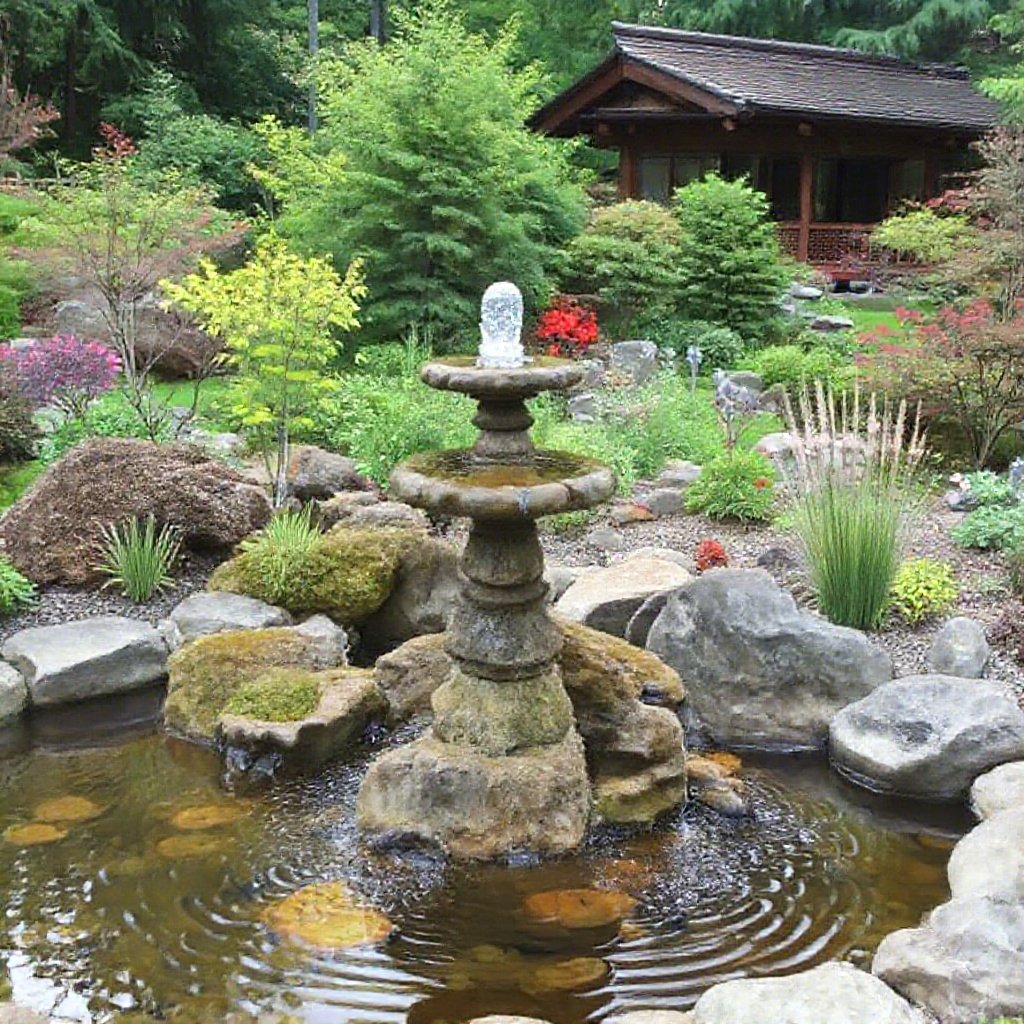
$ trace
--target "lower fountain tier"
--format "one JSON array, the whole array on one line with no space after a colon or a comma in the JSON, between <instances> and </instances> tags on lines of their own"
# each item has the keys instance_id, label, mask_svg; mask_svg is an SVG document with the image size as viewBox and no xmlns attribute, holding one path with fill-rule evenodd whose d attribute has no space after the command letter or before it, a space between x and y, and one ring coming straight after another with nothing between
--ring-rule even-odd
<instances>
[{"instance_id":1,"label":"lower fountain tier","mask_svg":"<svg viewBox=\"0 0 1024 1024\"><path fill-rule=\"evenodd\" d=\"M533 520L550 515L591 508L610 499L617 488L611 469L593 459L557 451L533 451L518 458L496 461L483 458L471 448L416 455L395 469L391 477L391 490L398 498L418 507L443 515L493 521Z\"/></svg>"},{"instance_id":2,"label":"lower fountain tier","mask_svg":"<svg viewBox=\"0 0 1024 1024\"><path fill-rule=\"evenodd\" d=\"M361 832L373 842L422 844L439 848L460 860L491 860L523 851L545 855L559 855L576 849L583 842L590 812L590 794L583 745L574 726L559 742L500 757L490 757L469 746L445 743L430 730L423 738L386 754L372 764L360 788L357 810Z\"/></svg>"}]
</instances>

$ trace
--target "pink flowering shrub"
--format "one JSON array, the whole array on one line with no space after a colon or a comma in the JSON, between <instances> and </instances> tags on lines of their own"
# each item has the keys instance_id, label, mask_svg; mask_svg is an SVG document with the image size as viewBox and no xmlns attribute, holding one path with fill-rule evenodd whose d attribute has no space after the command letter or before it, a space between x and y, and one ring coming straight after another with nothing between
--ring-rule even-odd
<instances>
[{"instance_id":1,"label":"pink flowering shrub","mask_svg":"<svg viewBox=\"0 0 1024 1024\"><path fill-rule=\"evenodd\" d=\"M121 360L115 352L100 342L82 340L73 335L58 335L22 350L0 349L0 358L13 363L19 390L28 402L36 406L53 405L71 419L83 417L89 403L114 387L121 369Z\"/></svg>"}]
</instances>

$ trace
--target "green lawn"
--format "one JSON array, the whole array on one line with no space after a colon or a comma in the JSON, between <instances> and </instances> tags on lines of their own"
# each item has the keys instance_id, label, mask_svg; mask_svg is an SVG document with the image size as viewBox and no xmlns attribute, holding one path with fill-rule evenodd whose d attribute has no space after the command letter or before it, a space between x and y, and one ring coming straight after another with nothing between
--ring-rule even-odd
<instances>
[{"instance_id":1,"label":"green lawn","mask_svg":"<svg viewBox=\"0 0 1024 1024\"><path fill-rule=\"evenodd\" d=\"M213 432L226 432L234 429L217 409L223 401L229 388L229 382L223 378L212 378L202 383L198 408L198 417L199 425ZM172 382L159 382L153 385L154 395L162 401L174 405L190 407L193 399L193 387L190 381L176 381Z\"/></svg>"},{"instance_id":2,"label":"green lawn","mask_svg":"<svg viewBox=\"0 0 1024 1024\"><path fill-rule=\"evenodd\" d=\"M33 461L26 463L12 466L0 465L0 513L14 503L29 487L42 472L45 467L39 462Z\"/></svg>"}]
</instances>

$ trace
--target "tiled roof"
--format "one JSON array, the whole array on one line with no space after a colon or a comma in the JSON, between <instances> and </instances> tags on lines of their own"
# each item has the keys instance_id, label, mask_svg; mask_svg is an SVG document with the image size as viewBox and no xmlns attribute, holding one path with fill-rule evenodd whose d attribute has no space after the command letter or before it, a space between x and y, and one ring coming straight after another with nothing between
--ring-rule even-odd
<instances>
[{"instance_id":1,"label":"tiled roof","mask_svg":"<svg viewBox=\"0 0 1024 1024\"><path fill-rule=\"evenodd\" d=\"M976 130L991 128L997 120L997 106L973 87L965 71L944 65L924 64L830 47L617 24L613 26L617 52L630 61L645 64L751 112L769 112Z\"/></svg>"}]
</instances>

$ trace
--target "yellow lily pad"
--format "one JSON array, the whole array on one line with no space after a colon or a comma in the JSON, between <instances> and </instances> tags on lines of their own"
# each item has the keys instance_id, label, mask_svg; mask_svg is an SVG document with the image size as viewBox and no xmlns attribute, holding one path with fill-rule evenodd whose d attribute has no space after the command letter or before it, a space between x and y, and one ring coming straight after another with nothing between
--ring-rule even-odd
<instances>
[{"instance_id":1,"label":"yellow lily pad","mask_svg":"<svg viewBox=\"0 0 1024 1024\"><path fill-rule=\"evenodd\" d=\"M36 821L47 823L77 823L94 819L103 813L104 808L92 801L84 797L71 795L47 800L36 806L34 813L34 817Z\"/></svg>"},{"instance_id":2,"label":"yellow lily pad","mask_svg":"<svg viewBox=\"0 0 1024 1024\"><path fill-rule=\"evenodd\" d=\"M637 901L627 894L615 891L592 889L568 889L541 892L528 897L523 904L523 912L530 921L543 924L554 924L570 930L599 928L617 924L635 908Z\"/></svg>"},{"instance_id":3,"label":"yellow lily pad","mask_svg":"<svg viewBox=\"0 0 1024 1024\"><path fill-rule=\"evenodd\" d=\"M344 882L332 882L306 886L267 908L263 914L264 923L276 934L282 938L316 950L328 951L375 944L387 939L393 930L393 924L387 917L372 908L360 906Z\"/></svg>"},{"instance_id":4,"label":"yellow lily pad","mask_svg":"<svg viewBox=\"0 0 1024 1024\"><path fill-rule=\"evenodd\" d=\"M187 807L174 814L170 820L173 826L184 831L199 831L231 824L246 814L245 809L235 804L225 803L218 803Z\"/></svg>"},{"instance_id":5,"label":"yellow lily pad","mask_svg":"<svg viewBox=\"0 0 1024 1024\"><path fill-rule=\"evenodd\" d=\"M3 833L4 840L13 845L25 847L48 844L62 840L68 835L68 831L51 824L41 823L31 823L29 824L10 826Z\"/></svg>"},{"instance_id":6,"label":"yellow lily pad","mask_svg":"<svg viewBox=\"0 0 1024 1024\"><path fill-rule=\"evenodd\" d=\"M603 981L609 973L609 966L599 958L581 957L538 967L523 987L529 991L538 992L573 992L588 989Z\"/></svg>"},{"instance_id":7,"label":"yellow lily pad","mask_svg":"<svg viewBox=\"0 0 1024 1024\"><path fill-rule=\"evenodd\" d=\"M223 849L224 843L220 837L199 835L180 835L166 838L156 844L156 851L166 858L175 860L209 856L216 854Z\"/></svg>"}]
</instances>

